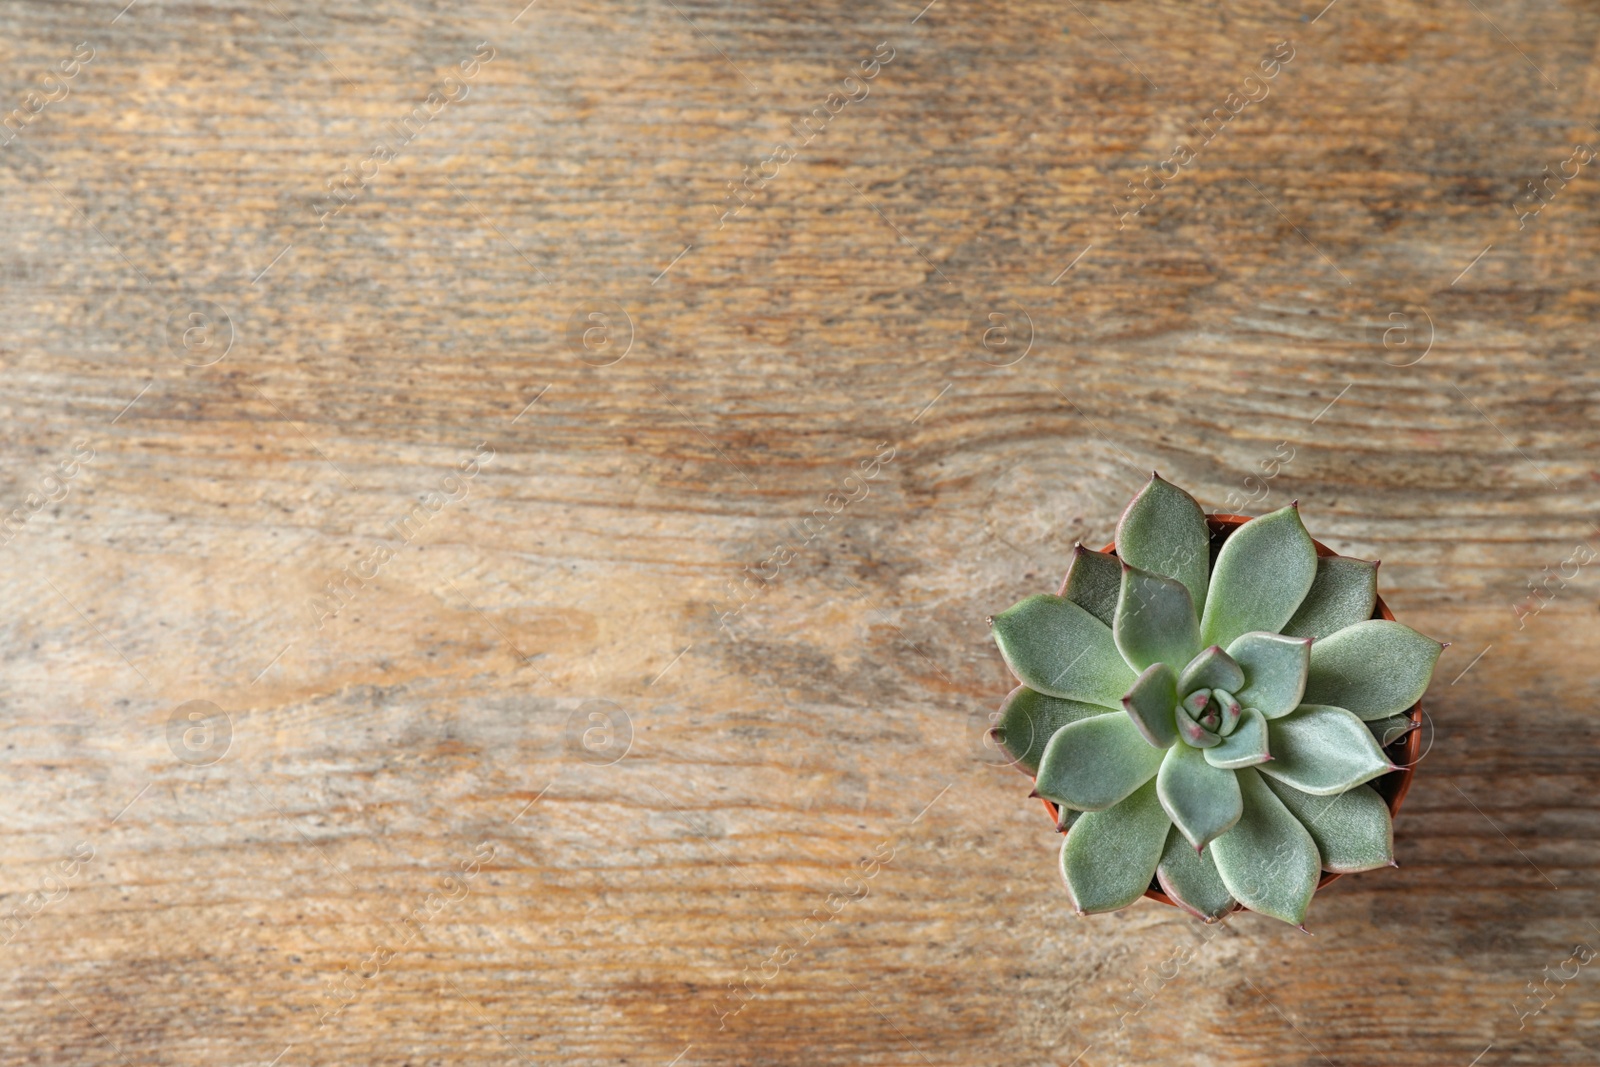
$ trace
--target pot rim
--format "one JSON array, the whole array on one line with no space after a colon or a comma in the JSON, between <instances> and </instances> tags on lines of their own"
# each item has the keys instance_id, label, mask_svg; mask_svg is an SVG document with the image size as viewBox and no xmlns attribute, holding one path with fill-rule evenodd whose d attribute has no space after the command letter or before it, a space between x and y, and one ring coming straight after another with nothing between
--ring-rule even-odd
<instances>
[{"instance_id":1,"label":"pot rim","mask_svg":"<svg viewBox=\"0 0 1600 1067\"><path fill-rule=\"evenodd\" d=\"M1385 755L1404 757L1395 761L1400 769L1389 772L1369 782L1379 793L1389 808L1392 820L1397 817L1402 802L1410 788L1421 753L1423 709L1421 699L1405 713L1413 724L1407 734L1384 748ZM1250 520L1250 516L1216 513L1206 516L1209 530L1213 537L1221 531L1234 529ZM1159 886L1153 877L1151 887L1146 890L1143 897L1174 907L1179 907ZM1395 621L1395 616L1379 594L1376 599L1372 618ZM1318 892L1343 876L1344 872L1323 871L1317 885ZM1041 798L1053 824L1059 824L1059 809L1051 801ZM1312 538L1318 557L1332 557L1340 554ZM1250 910L1236 901L1231 910L1212 922L1221 921L1238 912ZM1114 541L1100 551L1113 555L1117 554Z\"/></svg>"}]
</instances>

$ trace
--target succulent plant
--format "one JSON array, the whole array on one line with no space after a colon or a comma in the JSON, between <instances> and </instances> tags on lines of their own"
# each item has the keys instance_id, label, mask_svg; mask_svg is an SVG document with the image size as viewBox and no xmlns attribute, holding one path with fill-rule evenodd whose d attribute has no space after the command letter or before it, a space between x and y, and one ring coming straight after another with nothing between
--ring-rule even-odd
<instances>
[{"instance_id":1,"label":"succulent plant","mask_svg":"<svg viewBox=\"0 0 1600 1067\"><path fill-rule=\"evenodd\" d=\"M1154 878L1175 904L1212 922L1240 905L1300 926L1322 872L1358 872L1394 863L1391 811L1369 782L1397 769L1381 748L1415 725L1407 715L1428 685L1443 645L1397 622L1375 619L1376 563L1318 553L1295 504L1234 527L1212 561L1210 529L1201 508L1188 493L1156 475L1131 501L1117 525L1114 555L1077 547L1059 595L1032 595L991 620L998 647L1019 683L1001 709L994 734L1018 765L1035 776L1035 793L1058 806L1064 838L1060 863L1068 892L1079 914L1119 910L1144 895Z\"/></svg>"}]
</instances>

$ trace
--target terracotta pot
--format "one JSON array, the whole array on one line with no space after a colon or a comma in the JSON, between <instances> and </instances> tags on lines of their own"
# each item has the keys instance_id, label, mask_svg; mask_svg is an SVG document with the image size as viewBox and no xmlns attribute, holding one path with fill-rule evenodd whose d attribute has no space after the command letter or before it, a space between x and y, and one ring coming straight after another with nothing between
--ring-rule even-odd
<instances>
[{"instance_id":1,"label":"terracotta pot","mask_svg":"<svg viewBox=\"0 0 1600 1067\"><path fill-rule=\"evenodd\" d=\"M1423 711L1420 701L1408 710L1407 714L1414 725L1413 729L1384 749L1386 756L1401 769L1386 774L1369 782L1386 802L1392 817L1397 816L1402 802L1410 787L1417 763L1421 755L1422 734L1421 725ZM1211 535L1211 558L1214 565L1218 551L1229 533L1248 520L1247 516L1216 514L1207 517ZM1170 906L1176 906L1154 879L1143 896ZM1376 601L1373 618L1394 621L1393 614L1380 595ZM1324 871L1316 888L1320 890L1344 875ZM1053 826L1059 822L1059 811L1051 801L1043 800ZM1338 554L1313 539L1318 556L1333 556ZM1103 552L1115 554L1115 543L1104 547ZM1246 909L1240 904L1236 904L1229 915Z\"/></svg>"}]
</instances>

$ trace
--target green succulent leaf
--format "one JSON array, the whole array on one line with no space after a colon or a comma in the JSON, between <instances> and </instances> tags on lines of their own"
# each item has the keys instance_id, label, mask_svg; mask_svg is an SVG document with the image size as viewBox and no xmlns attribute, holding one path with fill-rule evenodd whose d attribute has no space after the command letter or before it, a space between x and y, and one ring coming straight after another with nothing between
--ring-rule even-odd
<instances>
[{"instance_id":1,"label":"green succulent leaf","mask_svg":"<svg viewBox=\"0 0 1600 1067\"><path fill-rule=\"evenodd\" d=\"M1154 782L1149 782L1112 808L1085 814L1070 829L1061 852L1061 867L1067 890L1079 914L1113 911L1133 903L1146 891L1162 856L1170 824L1156 794Z\"/></svg>"},{"instance_id":2,"label":"green succulent leaf","mask_svg":"<svg viewBox=\"0 0 1600 1067\"><path fill-rule=\"evenodd\" d=\"M1225 690L1218 688L1212 690L1213 701L1221 708L1221 721L1218 731L1219 735L1225 738L1235 730L1242 715L1243 707L1237 698Z\"/></svg>"},{"instance_id":3,"label":"green succulent leaf","mask_svg":"<svg viewBox=\"0 0 1600 1067\"><path fill-rule=\"evenodd\" d=\"M1260 767L1261 771L1302 791L1317 796L1327 796L1342 792L1394 769L1364 724L1346 709L1306 703L1288 716L1272 721L1269 725L1269 745L1273 759Z\"/></svg>"},{"instance_id":4,"label":"green succulent leaf","mask_svg":"<svg viewBox=\"0 0 1600 1067\"><path fill-rule=\"evenodd\" d=\"M1112 554L1092 551L1078 544L1075 548L1059 595L1080 605L1109 627L1113 624L1116 606L1121 588L1121 561Z\"/></svg>"},{"instance_id":5,"label":"green succulent leaf","mask_svg":"<svg viewBox=\"0 0 1600 1067\"><path fill-rule=\"evenodd\" d=\"M1016 763L1030 774L1036 774L1043 751L1051 738L1062 726L1090 717L1108 713L1104 707L1049 696L1019 685L1007 697L1000 709L991 734L997 743Z\"/></svg>"},{"instance_id":6,"label":"green succulent leaf","mask_svg":"<svg viewBox=\"0 0 1600 1067\"><path fill-rule=\"evenodd\" d=\"M1204 757L1212 766L1229 771L1264 763L1273 758L1269 751L1269 739L1268 722L1257 709L1248 708L1243 711L1237 727L1217 745L1204 750Z\"/></svg>"},{"instance_id":7,"label":"green succulent leaf","mask_svg":"<svg viewBox=\"0 0 1600 1067\"><path fill-rule=\"evenodd\" d=\"M1126 662L1140 672L1154 663L1187 664L1199 650L1198 624L1189 592L1180 581L1125 564L1113 631L1114 639Z\"/></svg>"},{"instance_id":8,"label":"green succulent leaf","mask_svg":"<svg viewBox=\"0 0 1600 1067\"><path fill-rule=\"evenodd\" d=\"M1343 556L1318 557L1316 575L1311 587L1295 614L1281 630L1284 635L1321 639L1352 625L1372 618L1377 596L1377 563Z\"/></svg>"},{"instance_id":9,"label":"green succulent leaf","mask_svg":"<svg viewBox=\"0 0 1600 1067\"><path fill-rule=\"evenodd\" d=\"M1177 701L1176 675L1171 667L1164 663L1155 663L1142 673L1122 699L1122 703L1142 735L1150 745L1163 749L1170 747L1177 739L1174 711Z\"/></svg>"},{"instance_id":10,"label":"green succulent leaf","mask_svg":"<svg viewBox=\"0 0 1600 1067\"><path fill-rule=\"evenodd\" d=\"M1201 750L1180 744L1173 747L1162 762L1157 775L1157 794L1169 818L1198 851L1232 827L1242 815L1241 795L1234 771L1217 768L1207 761Z\"/></svg>"},{"instance_id":11,"label":"green succulent leaf","mask_svg":"<svg viewBox=\"0 0 1600 1067\"><path fill-rule=\"evenodd\" d=\"M1132 500L1120 518L1115 539L1118 555L1122 561L1143 570L1177 580L1188 589L1193 607L1197 611L1206 603L1210 565L1210 533L1203 511L1191 495L1154 474L1151 480Z\"/></svg>"},{"instance_id":12,"label":"green succulent leaf","mask_svg":"<svg viewBox=\"0 0 1600 1067\"><path fill-rule=\"evenodd\" d=\"M1338 873L1355 873L1393 864L1393 828L1389 807L1371 785L1362 785L1331 797L1313 796L1269 777L1262 777L1266 784L1308 831L1317 845L1323 869Z\"/></svg>"},{"instance_id":13,"label":"green succulent leaf","mask_svg":"<svg viewBox=\"0 0 1600 1067\"><path fill-rule=\"evenodd\" d=\"M1231 649L1233 640L1251 631L1278 633L1300 605L1316 576L1316 557L1313 541L1303 526L1297 508L1291 506L1247 522L1235 529L1221 547L1212 576L1201 627L1202 642Z\"/></svg>"},{"instance_id":14,"label":"green succulent leaf","mask_svg":"<svg viewBox=\"0 0 1600 1067\"><path fill-rule=\"evenodd\" d=\"M1293 638L1265 632L1251 632L1238 637L1229 645L1228 654L1241 666L1247 683L1234 693L1245 707L1254 707L1270 720L1289 714L1301 703L1308 676L1311 639Z\"/></svg>"},{"instance_id":15,"label":"green succulent leaf","mask_svg":"<svg viewBox=\"0 0 1600 1067\"><path fill-rule=\"evenodd\" d=\"M1364 720L1379 719L1404 712L1420 699L1428 685L1443 645L1400 623L1384 620L1361 621L1315 643L1311 651L1305 702L1327 704L1347 709Z\"/></svg>"},{"instance_id":16,"label":"green succulent leaf","mask_svg":"<svg viewBox=\"0 0 1600 1067\"><path fill-rule=\"evenodd\" d=\"M994 636L1004 659L1018 680L1032 689L1058 698L1079 700L1113 709L1121 708L1120 700L1137 676L1118 651L1110 629L1077 603L1055 596L1040 594L1028 597L993 619Z\"/></svg>"},{"instance_id":17,"label":"green succulent leaf","mask_svg":"<svg viewBox=\"0 0 1600 1067\"><path fill-rule=\"evenodd\" d=\"M1217 871L1214 860L1209 853L1198 853L1191 847L1181 831L1174 826L1169 832L1166 844L1155 874L1163 890L1181 908L1210 924L1231 911L1235 901Z\"/></svg>"},{"instance_id":18,"label":"green succulent leaf","mask_svg":"<svg viewBox=\"0 0 1600 1067\"><path fill-rule=\"evenodd\" d=\"M1420 723L1413 722L1410 716L1402 714L1374 720L1368 720L1366 724L1380 747L1385 747L1398 741L1406 735L1419 727Z\"/></svg>"},{"instance_id":19,"label":"green succulent leaf","mask_svg":"<svg viewBox=\"0 0 1600 1067\"><path fill-rule=\"evenodd\" d=\"M1220 736L1199 725L1199 723L1181 702L1174 710L1174 717L1179 737L1186 744L1195 748L1210 748L1220 743Z\"/></svg>"},{"instance_id":20,"label":"green succulent leaf","mask_svg":"<svg viewBox=\"0 0 1600 1067\"><path fill-rule=\"evenodd\" d=\"M1219 646L1212 645L1199 653L1184 667L1179 677L1179 691L1185 695L1199 688L1219 688L1236 694L1244 685L1245 679L1242 667Z\"/></svg>"},{"instance_id":21,"label":"green succulent leaf","mask_svg":"<svg viewBox=\"0 0 1600 1067\"><path fill-rule=\"evenodd\" d=\"M1129 715L1109 713L1066 725L1056 732L1044 750L1034 788L1040 796L1063 805L1085 811L1097 811L1113 807L1156 775L1164 753L1147 742Z\"/></svg>"},{"instance_id":22,"label":"green succulent leaf","mask_svg":"<svg viewBox=\"0 0 1600 1067\"><path fill-rule=\"evenodd\" d=\"M1317 847L1307 830L1265 784L1255 769L1246 768L1235 772L1244 802L1244 813L1234 828L1213 842L1210 852L1223 882L1234 897L1251 910L1297 925L1302 924L1320 875L1320 859Z\"/></svg>"}]
</instances>

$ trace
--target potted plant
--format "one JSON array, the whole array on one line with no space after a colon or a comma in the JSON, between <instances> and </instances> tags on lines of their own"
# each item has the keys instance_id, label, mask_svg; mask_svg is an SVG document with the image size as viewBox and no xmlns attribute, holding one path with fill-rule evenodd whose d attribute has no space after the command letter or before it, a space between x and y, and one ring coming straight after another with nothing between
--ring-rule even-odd
<instances>
[{"instance_id":1,"label":"potted plant","mask_svg":"<svg viewBox=\"0 0 1600 1067\"><path fill-rule=\"evenodd\" d=\"M1060 862L1067 890L1079 915L1121 909L1144 895L1182 908L1209 923L1245 908L1301 926L1315 890L1340 875L1394 864L1392 823L1418 758L1420 703L1443 645L1395 621L1376 593L1376 563L1337 555L1309 537L1295 504L1259 518L1205 514L1190 494L1155 475L1125 508L1113 544L1100 553L1077 546L1059 595L1032 595L990 620L1001 654L1020 685L1007 696L992 732L1065 833Z\"/></svg>"}]
</instances>

